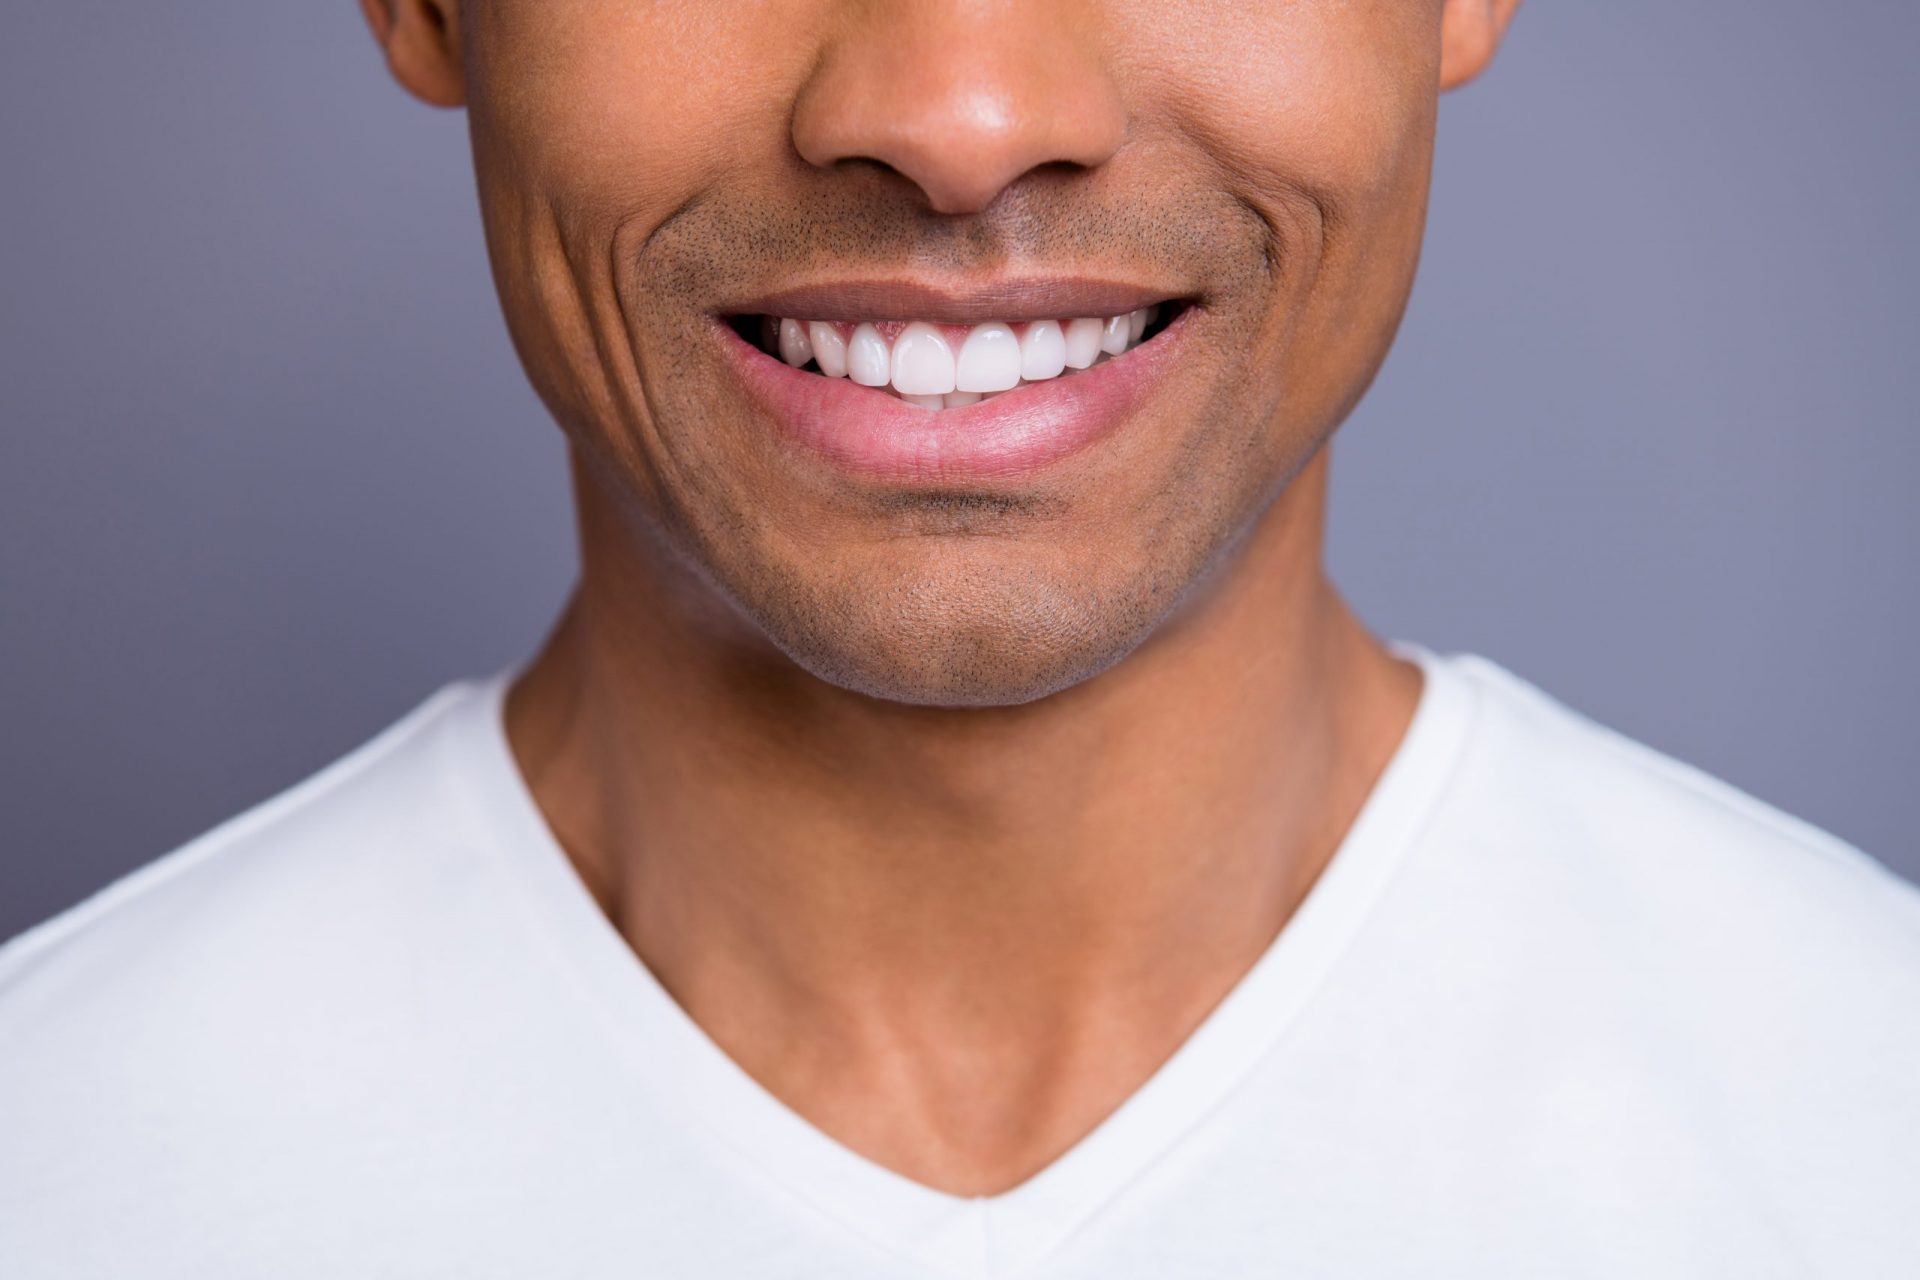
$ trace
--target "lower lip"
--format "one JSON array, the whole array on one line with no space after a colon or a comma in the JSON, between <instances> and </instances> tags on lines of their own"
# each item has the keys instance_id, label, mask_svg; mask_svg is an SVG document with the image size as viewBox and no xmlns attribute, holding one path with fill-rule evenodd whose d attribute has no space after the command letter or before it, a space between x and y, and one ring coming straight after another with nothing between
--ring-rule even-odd
<instances>
[{"instance_id":1,"label":"lower lip","mask_svg":"<svg viewBox=\"0 0 1920 1280\"><path fill-rule=\"evenodd\" d=\"M847 471L875 480L916 483L983 479L1029 473L1073 455L1112 435L1136 409L1168 365L1195 309L1188 307L1154 339L1088 369L1014 389L971 406L930 411L903 402L884 390L793 368L748 343L723 321L714 323L751 397L764 408L787 440Z\"/></svg>"}]
</instances>

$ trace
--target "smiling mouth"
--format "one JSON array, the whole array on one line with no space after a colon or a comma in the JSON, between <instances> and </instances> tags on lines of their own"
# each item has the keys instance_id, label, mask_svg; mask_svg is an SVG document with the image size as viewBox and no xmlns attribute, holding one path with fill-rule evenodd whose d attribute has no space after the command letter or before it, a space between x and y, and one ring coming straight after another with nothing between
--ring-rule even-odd
<instances>
[{"instance_id":1,"label":"smiling mouth","mask_svg":"<svg viewBox=\"0 0 1920 1280\"><path fill-rule=\"evenodd\" d=\"M961 292L912 281L863 281L799 287L738 305L713 315L724 357L792 460L883 486L978 490L1010 483L1069 460L1121 431L1173 374L1195 375L1196 321L1205 311L1203 299L1124 284L1070 279L992 281Z\"/></svg>"},{"instance_id":2,"label":"smiling mouth","mask_svg":"<svg viewBox=\"0 0 1920 1280\"><path fill-rule=\"evenodd\" d=\"M967 408L1022 387L1068 379L1152 341L1175 322L1188 304L1174 299L1112 315L958 324L921 320L880 319L865 321L829 320L758 314L729 315L725 321L746 342L790 367L828 379L844 379L924 410Z\"/></svg>"}]
</instances>

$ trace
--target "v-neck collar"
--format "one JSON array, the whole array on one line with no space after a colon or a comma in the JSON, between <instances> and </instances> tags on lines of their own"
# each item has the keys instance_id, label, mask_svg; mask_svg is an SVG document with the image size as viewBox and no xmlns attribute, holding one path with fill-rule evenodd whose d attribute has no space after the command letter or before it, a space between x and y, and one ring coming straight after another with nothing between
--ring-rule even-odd
<instances>
[{"instance_id":1,"label":"v-neck collar","mask_svg":"<svg viewBox=\"0 0 1920 1280\"><path fill-rule=\"evenodd\" d=\"M503 722L505 695L524 662L468 683L468 696L450 711L459 772L531 920L601 1009L605 1022L679 1109L745 1161L858 1236L937 1275L972 1279L1018 1275L1046 1257L1222 1103L1282 1037L1362 923L1441 792L1471 719L1472 685L1448 658L1405 640L1388 646L1425 673L1419 703L1402 740L1328 864L1276 938L1202 1022L1148 1080L1074 1146L1024 1183L997 1196L967 1197L939 1191L895 1172L841 1144L784 1104L736 1064L674 1000L599 909L547 823L513 757Z\"/></svg>"}]
</instances>

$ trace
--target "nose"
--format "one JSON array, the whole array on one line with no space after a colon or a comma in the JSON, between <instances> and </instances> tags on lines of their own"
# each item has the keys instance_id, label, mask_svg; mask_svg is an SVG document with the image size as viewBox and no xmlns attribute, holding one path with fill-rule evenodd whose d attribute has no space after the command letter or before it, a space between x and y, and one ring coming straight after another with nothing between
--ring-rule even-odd
<instances>
[{"instance_id":1,"label":"nose","mask_svg":"<svg viewBox=\"0 0 1920 1280\"><path fill-rule=\"evenodd\" d=\"M1125 137L1127 118L1118 89L1092 38L1097 4L1010 0L869 0L839 6L841 16L796 101L791 128L796 151L810 164L824 169L860 159L891 169L915 184L938 214L967 214L985 210L1002 191L1038 167L1055 164L1090 169L1112 157Z\"/></svg>"}]
</instances>

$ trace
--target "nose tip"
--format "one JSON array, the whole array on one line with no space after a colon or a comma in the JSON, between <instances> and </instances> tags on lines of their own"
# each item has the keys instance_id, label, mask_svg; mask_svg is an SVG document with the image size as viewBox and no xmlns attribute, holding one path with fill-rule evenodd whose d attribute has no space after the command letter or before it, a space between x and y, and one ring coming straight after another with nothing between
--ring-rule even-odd
<instances>
[{"instance_id":1,"label":"nose tip","mask_svg":"<svg viewBox=\"0 0 1920 1280\"><path fill-rule=\"evenodd\" d=\"M794 108L792 131L795 148L806 162L822 169L861 159L894 171L918 187L935 213L979 213L1023 176L1045 165L1097 168L1118 150L1126 130L1126 115L1113 79L1091 50L1077 46L1069 23L1045 20L1047 5L1029 2L1005 5L906 3L885 6L890 22L859 22L825 49Z\"/></svg>"}]
</instances>

